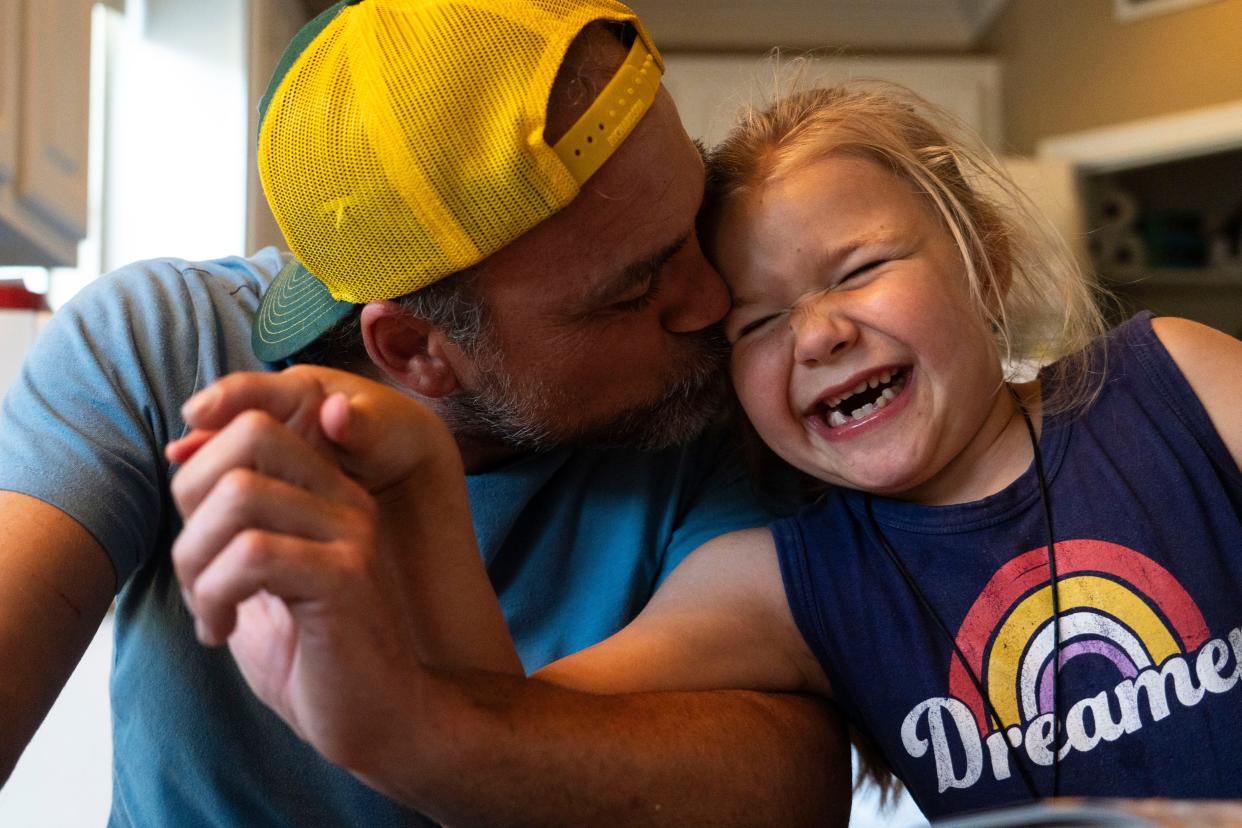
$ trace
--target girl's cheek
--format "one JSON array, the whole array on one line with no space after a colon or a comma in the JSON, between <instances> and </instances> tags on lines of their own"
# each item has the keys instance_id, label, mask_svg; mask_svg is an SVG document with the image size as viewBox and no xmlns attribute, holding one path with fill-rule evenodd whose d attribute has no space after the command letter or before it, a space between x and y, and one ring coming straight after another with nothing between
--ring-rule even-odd
<instances>
[{"instance_id":1,"label":"girl's cheek","mask_svg":"<svg viewBox=\"0 0 1242 828\"><path fill-rule=\"evenodd\" d=\"M772 347L766 348L756 342L734 347L732 362L732 373L734 385L738 398L751 421L756 424L779 420L788 407L789 392L789 366Z\"/></svg>"}]
</instances>

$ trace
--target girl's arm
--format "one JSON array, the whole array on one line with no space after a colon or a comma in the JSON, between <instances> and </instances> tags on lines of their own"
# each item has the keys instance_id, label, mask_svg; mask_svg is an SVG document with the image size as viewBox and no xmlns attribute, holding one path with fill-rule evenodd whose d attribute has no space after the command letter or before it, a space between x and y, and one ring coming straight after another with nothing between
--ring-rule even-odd
<instances>
[{"instance_id":1,"label":"girl's arm","mask_svg":"<svg viewBox=\"0 0 1242 828\"><path fill-rule=\"evenodd\" d=\"M537 678L574 689L597 693L676 690L744 689L766 691L808 692L827 697L831 694L826 677L797 628L786 600L772 534L766 529L750 529L722 536L704 544L679 565L637 618L616 635L588 649L555 662L534 674Z\"/></svg>"},{"instance_id":2,"label":"girl's arm","mask_svg":"<svg viewBox=\"0 0 1242 828\"><path fill-rule=\"evenodd\" d=\"M1210 419L1238 466L1242 469L1242 407L1237 404L1242 398L1242 342L1212 328L1186 319L1161 317L1152 320L1153 329L1184 375L1207 412Z\"/></svg>"}]
</instances>

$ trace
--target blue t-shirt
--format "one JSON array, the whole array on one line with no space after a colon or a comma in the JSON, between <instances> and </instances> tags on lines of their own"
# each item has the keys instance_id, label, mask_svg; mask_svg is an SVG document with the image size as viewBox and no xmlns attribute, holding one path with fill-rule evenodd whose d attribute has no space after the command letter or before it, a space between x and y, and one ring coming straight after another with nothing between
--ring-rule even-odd
<instances>
[{"instance_id":1,"label":"blue t-shirt","mask_svg":"<svg viewBox=\"0 0 1242 828\"><path fill-rule=\"evenodd\" d=\"M171 473L162 448L186 430L178 409L189 396L233 370L267 370L250 352L250 325L262 291L284 262L271 248L251 258L198 263L166 259L136 264L100 279L54 316L32 351L0 414L0 487L43 499L76 519L99 541L115 567L120 588L116 610L115 656L111 687L115 780L111 826L178 825L417 825L418 818L324 761L249 693L226 650L199 646L169 563L169 548L181 525L167 489ZM688 446L657 452L618 450L564 450L522 459L493 472L467 478L476 534L525 666L529 671L611 635L635 615L668 572L698 545L719 534L766 523L740 467L717 433Z\"/></svg>"},{"instance_id":2,"label":"blue t-shirt","mask_svg":"<svg viewBox=\"0 0 1242 828\"><path fill-rule=\"evenodd\" d=\"M1118 328L1107 340L1107 375L1100 397L1084 414L1046 417L1040 438L1053 521L1060 617L1060 770L1062 795L1242 798L1242 475L1198 400L1143 315ZM918 600L881 545L859 492L839 489L795 517L773 524L786 591L798 626L826 672L842 708L874 741L930 818L1031 799L1016 763L1025 765L1040 796L1051 794L1054 673L1052 606L1044 513L1034 464L1015 483L981 501L938 508L874 497L875 522L928 600L930 612ZM946 629L970 664L982 693L953 651Z\"/></svg>"}]
</instances>

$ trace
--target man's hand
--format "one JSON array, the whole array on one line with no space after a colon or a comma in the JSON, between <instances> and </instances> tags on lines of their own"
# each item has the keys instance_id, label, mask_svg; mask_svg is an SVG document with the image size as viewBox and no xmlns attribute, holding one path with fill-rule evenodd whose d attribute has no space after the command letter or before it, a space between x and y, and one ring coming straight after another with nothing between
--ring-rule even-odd
<instances>
[{"instance_id":1,"label":"man's hand","mask_svg":"<svg viewBox=\"0 0 1242 828\"><path fill-rule=\"evenodd\" d=\"M169 458L184 464L173 480L173 495L186 523L172 550L175 570L203 643L217 645L227 641L241 671L258 696L327 757L341 762L382 737L398 701L406 702L424 662L436 667L521 672L475 545L460 460L449 432L430 410L394 390L347 373L302 366L279 374L234 374L192 399L184 409L191 434L168 447Z\"/></svg>"},{"instance_id":2,"label":"man's hand","mask_svg":"<svg viewBox=\"0 0 1242 828\"><path fill-rule=\"evenodd\" d=\"M248 427L267 428L264 416L286 427L290 433L331 459L372 494L381 498L409 483L429 465L438 465L460 473L460 460L453 437L437 416L423 405L389 387L348 372L312 366L298 366L279 373L237 373L229 376L191 398L182 409L191 432L184 438L168 445L167 454L174 463L186 463L217 431L250 414L254 418ZM185 480L173 491L182 512L192 511L204 492Z\"/></svg>"},{"instance_id":3,"label":"man's hand","mask_svg":"<svg viewBox=\"0 0 1242 828\"><path fill-rule=\"evenodd\" d=\"M425 408L357 377L307 368L281 374L231 376L188 407L187 420L196 430L169 450L169 457L184 464L174 481L174 496L188 520L174 548L174 565L205 642L227 642L257 695L325 756L387 795L447 823L467 825L666 825L845 824L849 800L848 748L837 716L814 699L739 692L591 695L524 679L475 546L460 460L439 441L447 433Z\"/></svg>"}]
</instances>

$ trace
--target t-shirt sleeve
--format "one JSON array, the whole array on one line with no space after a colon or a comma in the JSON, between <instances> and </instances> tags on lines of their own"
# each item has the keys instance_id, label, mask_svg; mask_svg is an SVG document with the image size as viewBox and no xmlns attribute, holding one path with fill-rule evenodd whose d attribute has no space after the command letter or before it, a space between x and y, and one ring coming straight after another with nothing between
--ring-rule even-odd
<instances>
[{"instance_id":1,"label":"t-shirt sleeve","mask_svg":"<svg viewBox=\"0 0 1242 828\"><path fill-rule=\"evenodd\" d=\"M716 537L727 533L766 525L775 518L793 513L799 504L786 497L760 496L742 455L740 437L726 425L711 430L699 440L696 450L696 458L699 464L695 472L699 484L691 488L679 526L673 531L660 571L657 586L695 549Z\"/></svg>"},{"instance_id":2,"label":"t-shirt sleeve","mask_svg":"<svg viewBox=\"0 0 1242 828\"><path fill-rule=\"evenodd\" d=\"M148 557L168 512L168 466L162 450L180 426L179 405L194 389L195 326L186 310L194 305L174 265L149 262L120 270L95 282L54 315L31 350L0 412L0 488L30 495L56 507L80 523L102 546L116 569L118 587Z\"/></svg>"}]
</instances>

